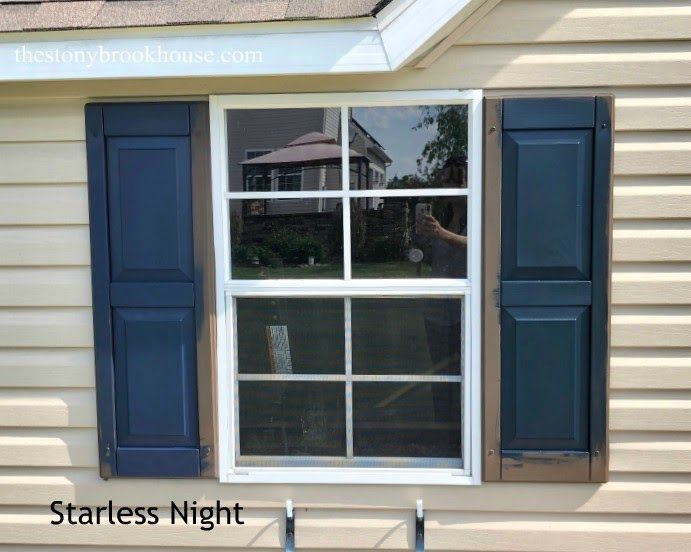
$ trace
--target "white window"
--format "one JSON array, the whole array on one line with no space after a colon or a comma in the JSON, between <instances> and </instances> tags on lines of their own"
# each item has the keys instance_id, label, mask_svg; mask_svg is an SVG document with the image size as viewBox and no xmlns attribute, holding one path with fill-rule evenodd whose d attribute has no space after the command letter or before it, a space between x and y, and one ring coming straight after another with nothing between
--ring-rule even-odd
<instances>
[{"instance_id":1,"label":"white window","mask_svg":"<svg viewBox=\"0 0 691 552\"><path fill-rule=\"evenodd\" d=\"M468 484L480 482L480 431L481 91L427 91L386 93L219 96L211 98L214 222L217 275L219 461L222 481L256 483L347 483ZM245 151L255 132L283 145L248 165L259 174L274 171L303 175L300 190L288 186L257 192L238 179L248 172ZM367 175L375 154L348 135L352 117L380 145L389 159L381 185L369 190L356 182ZM320 109L341 108L340 135L335 139L318 126ZM274 199L290 199L267 216L258 216L251 206ZM252 129L253 121L271 120L270 127ZM311 184L309 174L317 174L321 180Z\"/></svg>"}]
</instances>

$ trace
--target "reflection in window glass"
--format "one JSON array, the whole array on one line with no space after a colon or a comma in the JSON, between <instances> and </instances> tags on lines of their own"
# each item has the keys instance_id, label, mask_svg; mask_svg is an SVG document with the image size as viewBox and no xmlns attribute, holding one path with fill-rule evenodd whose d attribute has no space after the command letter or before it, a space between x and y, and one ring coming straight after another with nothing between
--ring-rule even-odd
<instances>
[{"instance_id":1,"label":"reflection in window glass","mask_svg":"<svg viewBox=\"0 0 691 552\"><path fill-rule=\"evenodd\" d=\"M467 278L467 196L441 196L432 198L421 197L356 198L351 200L351 232L352 276L356 278Z\"/></svg>"},{"instance_id":2,"label":"reflection in window glass","mask_svg":"<svg viewBox=\"0 0 691 552\"><path fill-rule=\"evenodd\" d=\"M239 388L240 455L269 455L274 456L291 455L344 456L346 451L344 382L272 382L240 381Z\"/></svg>"},{"instance_id":3,"label":"reflection in window glass","mask_svg":"<svg viewBox=\"0 0 691 552\"><path fill-rule=\"evenodd\" d=\"M408 375L432 376L461 374L463 298L431 298L355 299L351 300L352 324L353 374Z\"/></svg>"},{"instance_id":4,"label":"reflection in window glass","mask_svg":"<svg viewBox=\"0 0 691 552\"><path fill-rule=\"evenodd\" d=\"M241 109L228 111L227 117L229 192L270 192L336 190L342 188L341 167L340 108L310 108L306 109ZM315 207L314 212L323 212L335 206L327 202ZM271 215L272 208L269 204L267 211Z\"/></svg>"},{"instance_id":5,"label":"reflection in window glass","mask_svg":"<svg viewBox=\"0 0 691 552\"><path fill-rule=\"evenodd\" d=\"M349 141L351 149L363 156L355 158L351 155L350 174L350 188L356 190L423 188L461 188L467 186L468 112L466 105L434 105L427 106L371 107L352 108L349 129Z\"/></svg>"},{"instance_id":6,"label":"reflection in window glass","mask_svg":"<svg viewBox=\"0 0 691 552\"><path fill-rule=\"evenodd\" d=\"M342 214L340 203L332 206L327 210L318 211L328 200L324 198L275 199L230 200L230 219L232 274L233 279L264 279L343 278L343 255Z\"/></svg>"},{"instance_id":7,"label":"reflection in window glass","mask_svg":"<svg viewBox=\"0 0 691 552\"><path fill-rule=\"evenodd\" d=\"M307 298L303 299L267 298L237 298L236 303L239 374L344 374L344 299Z\"/></svg>"},{"instance_id":8,"label":"reflection in window glass","mask_svg":"<svg viewBox=\"0 0 691 552\"><path fill-rule=\"evenodd\" d=\"M460 396L461 392L459 383L374 382L354 382L353 387L353 440L355 456L374 457L405 457L460 458L462 439Z\"/></svg>"},{"instance_id":9,"label":"reflection in window glass","mask_svg":"<svg viewBox=\"0 0 691 552\"><path fill-rule=\"evenodd\" d=\"M231 252L231 274L224 273L223 290L227 297L230 370L234 400L235 462L243 466L462 467L464 362L467 350L464 335L465 296L445 296L445 279L468 279L468 158L468 106L462 105L381 107L272 109L232 109L227 111L228 215L225 249ZM318 280L298 284L284 279Z\"/></svg>"}]
</instances>

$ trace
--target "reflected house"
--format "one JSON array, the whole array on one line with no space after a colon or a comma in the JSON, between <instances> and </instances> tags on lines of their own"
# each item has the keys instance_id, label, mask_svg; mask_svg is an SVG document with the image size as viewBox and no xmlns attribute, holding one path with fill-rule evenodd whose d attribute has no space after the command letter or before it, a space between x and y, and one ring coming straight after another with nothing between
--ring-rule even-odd
<instances>
[{"instance_id":1,"label":"reflected house","mask_svg":"<svg viewBox=\"0 0 691 552\"><path fill-rule=\"evenodd\" d=\"M340 190L342 186L341 177L341 154L340 108L316 108L311 109L236 110L229 117L229 186L231 191L268 192ZM359 123L351 115L349 120L350 160L350 189L368 190L385 188L387 181L386 170L391 161L381 144ZM322 198L274 198L245 202L245 215L269 215L323 213L331 212L340 206L340 199ZM363 199L362 208L379 209L383 202L377 197Z\"/></svg>"},{"instance_id":2,"label":"reflected house","mask_svg":"<svg viewBox=\"0 0 691 552\"><path fill-rule=\"evenodd\" d=\"M351 149L365 156L368 164L351 164L350 175L350 189L369 190L386 189L387 185L387 167L391 164L392 160L386 153L384 146L373 136L353 117L352 112L349 121L349 136ZM361 208L380 209L383 205L383 199L379 197L371 197L361 202Z\"/></svg>"}]
</instances>

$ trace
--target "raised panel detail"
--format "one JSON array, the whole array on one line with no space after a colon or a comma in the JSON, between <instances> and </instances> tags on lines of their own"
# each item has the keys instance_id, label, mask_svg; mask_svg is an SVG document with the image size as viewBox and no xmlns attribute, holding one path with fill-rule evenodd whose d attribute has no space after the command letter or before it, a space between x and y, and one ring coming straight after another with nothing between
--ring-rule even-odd
<instances>
[{"instance_id":1,"label":"raised panel detail","mask_svg":"<svg viewBox=\"0 0 691 552\"><path fill-rule=\"evenodd\" d=\"M574 130L552 130L512 131L504 133L503 160L505 178L513 181L504 186L502 226L503 243L502 258L502 279L588 279L590 275L591 227L592 159L593 136L591 128Z\"/></svg>"},{"instance_id":2,"label":"raised panel detail","mask_svg":"<svg viewBox=\"0 0 691 552\"><path fill-rule=\"evenodd\" d=\"M192 308L115 308L114 312L115 372L115 388L117 405L117 424L118 442L120 446L196 446L198 438L196 392L195 346L196 342L194 312Z\"/></svg>"},{"instance_id":3,"label":"raised panel detail","mask_svg":"<svg viewBox=\"0 0 691 552\"><path fill-rule=\"evenodd\" d=\"M193 247L192 238L190 154L189 137L128 137L107 139L108 163L108 182L112 281L193 281Z\"/></svg>"},{"instance_id":4,"label":"raised panel detail","mask_svg":"<svg viewBox=\"0 0 691 552\"><path fill-rule=\"evenodd\" d=\"M502 309L502 449L517 450L588 450L588 404L590 333L590 315L588 306L557 307L509 307Z\"/></svg>"}]
</instances>

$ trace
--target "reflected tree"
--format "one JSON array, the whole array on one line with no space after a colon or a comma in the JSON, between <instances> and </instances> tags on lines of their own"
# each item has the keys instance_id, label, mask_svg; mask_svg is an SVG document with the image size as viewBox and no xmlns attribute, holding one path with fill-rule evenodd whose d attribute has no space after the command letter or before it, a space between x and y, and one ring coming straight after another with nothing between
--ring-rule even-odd
<instances>
[{"instance_id":1,"label":"reflected tree","mask_svg":"<svg viewBox=\"0 0 691 552\"><path fill-rule=\"evenodd\" d=\"M417 162L419 174L428 182L438 180L441 172L449 164L450 160L460 159L467 160L468 136L468 110L466 105L439 105L422 107L422 120L412 128L416 130L431 129L435 130L433 138L426 143Z\"/></svg>"}]
</instances>

